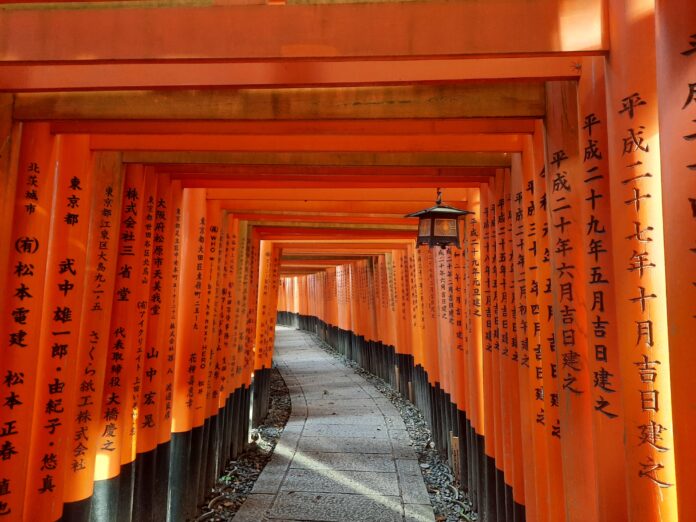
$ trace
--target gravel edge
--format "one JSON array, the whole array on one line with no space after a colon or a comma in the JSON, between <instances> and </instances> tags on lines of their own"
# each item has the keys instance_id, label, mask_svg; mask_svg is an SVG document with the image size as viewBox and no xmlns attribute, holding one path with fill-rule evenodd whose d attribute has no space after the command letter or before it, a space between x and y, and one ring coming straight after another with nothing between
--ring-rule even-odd
<instances>
[{"instance_id":1,"label":"gravel edge","mask_svg":"<svg viewBox=\"0 0 696 522\"><path fill-rule=\"evenodd\" d=\"M212 522L232 520L250 493L256 481L273 454L276 445L283 431L291 412L290 394L286 384L278 369L274 366L271 373L270 394L270 404L268 413L258 428L251 429L250 436L252 441L247 449L235 459L228 462L223 473L217 480L212 492L207 498L207 503L201 507L196 521L208 521Z\"/></svg>"}]
</instances>

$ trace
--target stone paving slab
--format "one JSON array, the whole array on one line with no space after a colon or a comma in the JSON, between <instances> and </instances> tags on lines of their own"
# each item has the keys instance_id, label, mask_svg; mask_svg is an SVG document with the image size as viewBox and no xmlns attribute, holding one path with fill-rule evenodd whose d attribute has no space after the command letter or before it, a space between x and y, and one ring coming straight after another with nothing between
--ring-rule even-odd
<instances>
[{"instance_id":1,"label":"stone paving slab","mask_svg":"<svg viewBox=\"0 0 696 522\"><path fill-rule=\"evenodd\" d=\"M334 412L330 414L314 414L312 418L308 418L305 425L308 427L318 425L350 425L373 426L379 426L382 430L386 430L388 425L384 416L377 414L360 414L360 412L355 411L348 414L342 414L339 412Z\"/></svg>"},{"instance_id":2,"label":"stone paving slab","mask_svg":"<svg viewBox=\"0 0 696 522\"><path fill-rule=\"evenodd\" d=\"M346 426L334 424L314 424L312 425L306 425L303 434L307 436L342 437L357 437L363 439L370 439L374 438L381 439L389 439L389 432L386 427L374 426L350 425Z\"/></svg>"},{"instance_id":3,"label":"stone paving slab","mask_svg":"<svg viewBox=\"0 0 696 522\"><path fill-rule=\"evenodd\" d=\"M344 471L340 473L333 473L329 470L297 469L290 469L282 485L281 491L327 492L353 494L366 494L392 496L400 495L396 473L390 473L366 471Z\"/></svg>"},{"instance_id":4,"label":"stone paving slab","mask_svg":"<svg viewBox=\"0 0 696 522\"><path fill-rule=\"evenodd\" d=\"M304 332L278 327L276 337L275 361L291 392L292 413L277 445L272 459L261 474L250 495L237 514L234 520L245 522L269 521L378 522L434 522L434 516L416 458L399 412L376 388L321 349L314 337Z\"/></svg>"},{"instance_id":5,"label":"stone paving slab","mask_svg":"<svg viewBox=\"0 0 696 522\"><path fill-rule=\"evenodd\" d=\"M372 439L368 445L361 438L321 437L315 437L305 436L300 439L298 447L298 451L303 452L327 452L350 453L381 454L392 454L392 446L389 440L385 439Z\"/></svg>"},{"instance_id":6,"label":"stone paving slab","mask_svg":"<svg viewBox=\"0 0 696 522\"><path fill-rule=\"evenodd\" d=\"M405 514L404 512L404 522L435 522L435 519L432 507L429 503L427 505L413 504L404 505Z\"/></svg>"},{"instance_id":7,"label":"stone paving slab","mask_svg":"<svg viewBox=\"0 0 696 522\"><path fill-rule=\"evenodd\" d=\"M282 493L277 498L269 515L270 519L283 518L290 518L313 521L348 522L394 522L403 520L403 507L398 496L368 496L347 494L298 492Z\"/></svg>"},{"instance_id":8,"label":"stone paving slab","mask_svg":"<svg viewBox=\"0 0 696 522\"><path fill-rule=\"evenodd\" d=\"M310 410L316 408L328 408L339 409L343 412L355 409L359 410L363 408L371 411L375 410L383 413L382 408L373 400L368 398L364 399L340 400L336 398L325 398L317 400L312 400L308 407Z\"/></svg>"},{"instance_id":9,"label":"stone paving slab","mask_svg":"<svg viewBox=\"0 0 696 522\"><path fill-rule=\"evenodd\" d=\"M265 519L266 514L272 507L276 496L273 494L256 494L252 492L236 514L233 520L241 522L257 522Z\"/></svg>"},{"instance_id":10,"label":"stone paving slab","mask_svg":"<svg viewBox=\"0 0 696 522\"><path fill-rule=\"evenodd\" d=\"M297 452L290 465L290 468L320 469L359 471L394 472L396 471L394 460L391 454L370 454L348 453L341 453Z\"/></svg>"}]
</instances>

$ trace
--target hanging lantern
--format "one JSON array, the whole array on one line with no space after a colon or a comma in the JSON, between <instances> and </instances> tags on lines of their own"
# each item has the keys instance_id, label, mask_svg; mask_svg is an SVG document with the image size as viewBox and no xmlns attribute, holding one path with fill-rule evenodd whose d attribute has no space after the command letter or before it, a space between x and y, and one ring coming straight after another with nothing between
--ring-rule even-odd
<instances>
[{"instance_id":1,"label":"hanging lantern","mask_svg":"<svg viewBox=\"0 0 696 522\"><path fill-rule=\"evenodd\" d=\"M438 188L437 195L436 205L427 209L409 214L404 217L419 217L419 224L417 242L417 246L422 245L427 245L431 248L438 245L444 248L451 245L461 249L459 239L459 225L458 218L474 212L462 210L442 204L442 192Z\"/></svg>"}]
</instances>

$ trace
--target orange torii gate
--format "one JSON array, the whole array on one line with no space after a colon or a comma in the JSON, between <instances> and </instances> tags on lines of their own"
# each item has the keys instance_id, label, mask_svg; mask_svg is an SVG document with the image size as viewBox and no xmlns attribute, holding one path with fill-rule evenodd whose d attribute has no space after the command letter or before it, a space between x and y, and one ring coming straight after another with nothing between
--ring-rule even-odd
<instances>
[{"instance_id":1,"label":"orange torii gate","mask_svg":"<svg viewBox=\"0 0 696 522\"><path fill-rule=\"evenodd\" d=\"M349 84L359 71L368 73L361 81L389 82L382 71L412 70L406 79L543 79L500 87L499 106L475 106L485 86L393 86L389 99L429 91L434 104L405 110L393 102L377 107L351 87L319 116L310 91L278 91L275 105L266 91L186 93L193 99L228 100L191 111L176 93L103 94L111 103L90 119L90 93L23 93L0 106L2 129L12 150L0 149L2 225L0 252L3 279L1 304L0 517L9 520L182 520L190 518L223 464L245 447L252 397L255 423L264 415L276 318L313 331L410 398L427 415L437 447L449 459L483 520L690 520L696 517L694 451L689 438L696 424L692 392L694 301L694 129L695 7L688 1L608 2L609 19L563 31L569 20L595 20L603 10L602 2L538 0L506 14L499 3L466 20L467 27L488 29L472 51L479 61L458 57L463 43L441 38L442 28L461 19L466 7L452 4L427 21L427 5L341 6L347 18L331 17L332 28L361 27L367 13L395 13L404 22L392 42L371 22L360 40L341 34L334 61L308 61L307 46L289 47L299 60L273 81L285 87L297 83L301 67L322 71L314 85ZM207 63L172 63L188 57L176 32L139 51L127 38L106 38L110 15L117 15L135 42L147 34L142 8L115 12L11 10L0 15L9 37L0 44L0 58L13 61L0 83L3 89L150 87L162 84L195 87L179 67L196 71L201 85L263 85L269 61L308 24L296 13L314 8L304 6L291 14L297 25L257 48L233 48L213 31L198 34L196 56ZM429 250L414 247L414 227L400 216L428 204L435 186L444 186L453 203L473 211L462 230L462 249ZM53 19L71 36L87 29L95 63L82 63L79 39L19 38L16 33L45 27ZM280 24L281 11L250 5L253 18ZM501 15L514 39L482 13ZM404 27L421 26L424 38L413 43ZM223 62L247 51L261 62ZM157 24L180 20L182 11L171 9ZM220 79L220 66L233 68L233 80ZM202 15L203 29L216 21L210 11ZM432 61L409 59L410 53L439 57ZM219 10L233 19L234 5Z\"/></svg>"}]
</instances>

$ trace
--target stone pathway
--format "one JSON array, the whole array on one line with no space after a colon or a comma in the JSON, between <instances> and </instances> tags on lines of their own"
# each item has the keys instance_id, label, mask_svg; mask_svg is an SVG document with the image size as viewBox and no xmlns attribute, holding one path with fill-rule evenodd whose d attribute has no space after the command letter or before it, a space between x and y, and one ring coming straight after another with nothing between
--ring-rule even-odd
<instances>
[{"instance_id":1,"label":"stone pathway","mask_svg":"<svg viewBox=\"0 0 696 522\"><path fill-rule=\"evenodd\" d=\"M288 386L292 403L292 414L270 460L234 520L253 522L265 520L358 522L377 521L433 522L434 515L415 454L409 443L409 438L399 412L374 386L322 350L311 334L279 326L276 331L275 361Z\"/></svg>"}]
</instances>

